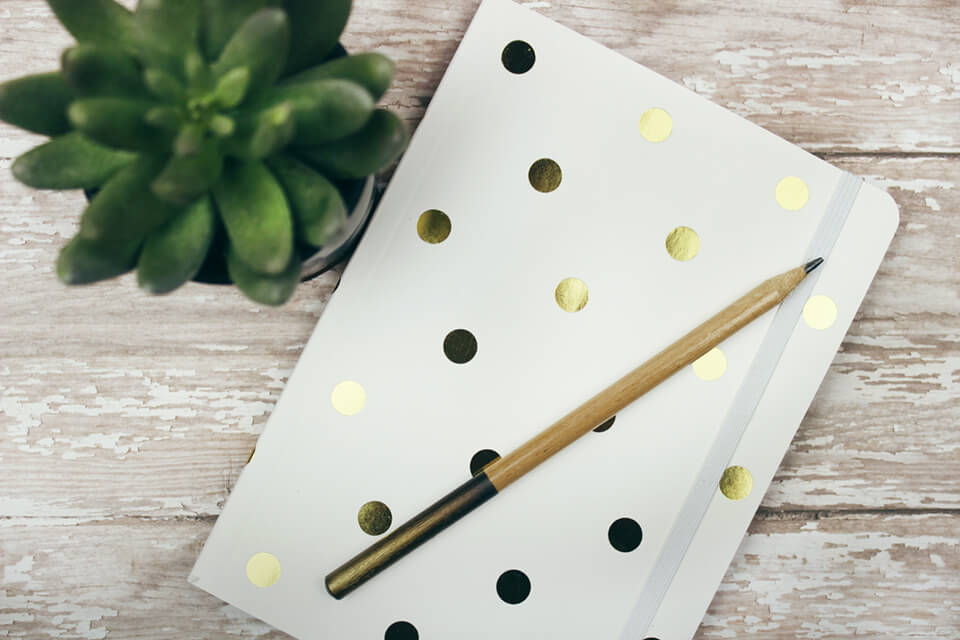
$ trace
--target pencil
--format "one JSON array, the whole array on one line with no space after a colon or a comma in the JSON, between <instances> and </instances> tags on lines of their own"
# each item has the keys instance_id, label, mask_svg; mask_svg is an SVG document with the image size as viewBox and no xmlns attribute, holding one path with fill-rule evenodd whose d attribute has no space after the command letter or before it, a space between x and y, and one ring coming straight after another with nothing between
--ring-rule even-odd
<instances>
[{"instance_id":1,"label":"pencil","mask_svg":"<svg viewBox=\"0 0 960 640\"><path fill-rule=\"evenodd\" d=\"M681 369L691 364L733 334L784 300L824 259L818 258L767 280L656 355L502 458L491 463L465 483L326 576L325 585L334 598L340 599L407 554L488 500L559 451L595 428Z\"/></svg>"}]
</instances>

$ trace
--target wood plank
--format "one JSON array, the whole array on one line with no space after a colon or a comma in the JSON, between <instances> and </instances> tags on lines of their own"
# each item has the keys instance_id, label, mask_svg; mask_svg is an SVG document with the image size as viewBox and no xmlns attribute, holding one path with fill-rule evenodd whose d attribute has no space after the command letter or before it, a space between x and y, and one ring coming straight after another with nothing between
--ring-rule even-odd
<instances>
[{"instance_id":1,"label":"wood plank","mask_svg":"<svg viewBox=\"0 0 960 640\"><path fill-rule=\"evenodd\" d=\"M696 637L701 640L747 636L785 640L863 635L874 640L900 640L907 637L954 638L960 633L960 549L960 515L862 515L807 521L766 519L754 523L730 567ZM275 639L288 637L189 585L185 579L212 525L212 519L165 520L133 519L77 525L0 521L0 636L15 638L55 637L68 639L179 637L184 640L220 637Z\"/></svg>"},{"instance_id":2,"label":"wood plank","mask_svg":"<svg viewBox=\"0 0 960 640\"><path fill-rule=\"evenodd\" d=\"M225 500L336 282L332 273L305 284L291 303L280 309L265 309L248 302L232 288L193 285L161 299L141 294L129 279L78 289L60 287L51 271L58 246L73 232L79 200L75 194L33 192L14 184L0 169L0 284L7 294L0 329L0 515L79 517L216 515ZM880 179L903 208L900 230L866 300L763 503L766 509L960 508L960 402L955 395L960 373L960 258L955 250L960 206L960 160L937 158L842 158L839 166Z\"/></svg>"},{"instance_id":3,"label":"wood plank","mask_svg":"<svg viewBox=\"0 0 960 640\"><path fill-rule=\"evenodd\" d=\"M823 0L785 0L781 2L723 0L705 5L695 0L675 0L668 3L642 3L613 0L526 2L529 6L810 150L829 151L957 152L960 148L960 62L960 11L953 0L918 2L891 0L864 4ZM344 42L351 51L378 49L398 62L397 82L384 101L412 123L420 119L477 6L478 0L452 3L447 0L357 0ZM71 42L41 0L4 0L0 15L0 57L18 63L2 65L0 79L56 67L60 50ZM17 155L40 139L0 126L0 156Z\"/></svg>"}]
</instances>

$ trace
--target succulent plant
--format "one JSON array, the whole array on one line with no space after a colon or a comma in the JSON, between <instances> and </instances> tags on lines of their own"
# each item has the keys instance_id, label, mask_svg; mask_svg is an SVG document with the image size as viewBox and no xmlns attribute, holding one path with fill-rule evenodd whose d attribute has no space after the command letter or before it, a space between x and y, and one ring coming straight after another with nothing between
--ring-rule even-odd
<instances>
[{"instance_id":1,"label":"succulent plant","mask_svg":"<svg viewBox=\"0 0 960 640\"><path fill-rule=\"evenodd\" d=\"M299 282L301 258L334 239L348 215L344 196L357 181L389 165L404 149L408 136L402 121L393 113L374 107L393 79L393 63L378 53L347 55L337 44L350 10L350 0L141 0L134 12L111 0L48 0L56 16L78 43L63 53L61 71L14 79L0 86L0 119L53 139L18 158L11 169L19 181L38 189L85 189L90 197L76 235L59 254L56 273L66 284L84 284L117 276L136 268L139 286L152 293L166 293L195 277L223 272L250 298L264 304L283 304Z\"/></svg>"}]
</instances>

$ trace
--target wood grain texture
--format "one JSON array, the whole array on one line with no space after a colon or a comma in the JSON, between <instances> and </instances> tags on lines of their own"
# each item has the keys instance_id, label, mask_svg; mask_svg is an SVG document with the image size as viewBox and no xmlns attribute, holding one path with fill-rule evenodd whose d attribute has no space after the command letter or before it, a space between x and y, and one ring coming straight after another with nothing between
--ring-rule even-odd
<instances>
[{"instance_id":1,"label":"wood grain texture","mask_svg":"<svg viewBox=\"0 0 960 640\"><path fill-rule=\"evenodd\" d=\"M889 0L864 4L841 0L724 1L707 4L693 0L642 3L611 0L583 2L526 2L535 9L806 148L819 151L956 152L960 139L960 9L953 0ZM439 0L358 0L343 41L350 50L376 49L394 58L398 65L397 81L384 100L412 123L420 119L479 2ZM57 65L60 49L71 42L39 0L4 0L0 9L0 58L19 62L0 67L0 80L27 72L47 71ZM7 129L0 129L0 155L20 153L29 143Z\"/></svg>"},{"instance_id":2,"label":"wood grain texture","mask_svg":"<svg viewBox=\"0 0 960 640\"><path fill-rule=\"evenodd\" d=\"M960 548L956 543L960 530L960 514L943 514L910 516L874 514L808 521L804 519L764 519L753 522L697 635L698 640L747 637L787 639L865 637L874 640L902 640L906 638L956 638L960 632ZM289 637L188 584L187 575L212 526L213 518L181 520L128 519L80 524L54 523L0 526L0 571L0 633L9 638L176 638L183 640L235 637L271 640ZM318 584L318 597L328 597Z\"/></svg>"},{"instance_id":3,"label":"wood grain texture","mask_svg":"<svg viewBox=\"0 0 960 640\"><path fill-rule=\"evenodd\" d=\"M960 8L954 0L882 0L866 5L845 0L641 3L618 0L563 0L529 5L823 157L890 190L902 209L900 230L701 628L699 638L960 638L960 295ZM281 309L259 308L231 289L192 284L168 297L151 298L137 291L132 278L69 291L57 283L52 269L57 250L74 231L83 197L76 193L33 192L11 181L10 159L42 139L0 125L0 320L0 638L284 637L187 584L184 579L338 279L335 272L309 282ZM398 61L397 80L384 102L416 125L479 2L438 0L358 0L344 42L352 50L377 49ZM69 40L41 0L4 0L0 5L0 80L53 68Z\"/></svg>"}]
</instances>

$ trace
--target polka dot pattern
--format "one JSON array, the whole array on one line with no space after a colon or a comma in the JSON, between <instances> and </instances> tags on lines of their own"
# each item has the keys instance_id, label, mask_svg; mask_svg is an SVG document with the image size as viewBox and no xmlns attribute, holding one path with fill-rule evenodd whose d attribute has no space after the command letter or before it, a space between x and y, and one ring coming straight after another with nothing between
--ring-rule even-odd
<instances>
[{"instance_id":1,"label":"polka dot pattern","mask_svg":"<svg viewBox=\"0 0 960 640\"><path fill-rule=\"evenodd\" d=\"M443 347L444 354L452 362L458 364L465 364L474 358L478 351L478 345L476 337L469 331L465 329L458 329L448 333L444 340Z\"/></svg>"},{"instance_id":2,"label":"polka dot pattern","mask_svg":"<svg viewBox=\"0 0 960 640\"><path fill-rule=\"evenodd\" d=\"M527 575L519 570L509 570L501 574L496 584L496 589L497 593L503 602L510 604L519 604L526 600L531 591L531 583Z\"/></svg>"},{"instance_id":3,"label":"polka dot pattern","mask_svg":"<svg viewBox=\"0 0 960 640\"><path fill-rule=\"evenodd\" d=\"M739 466L731 466L725 470L719 484L720 489L723 495L729 499L735 501L741 500L749 496L753 487L753 480L752 475L746 468Z\"/></svg>"},{"instance_id":4,"label":"polka dot pattern","mask_svg":"<svg viewBox=\"0 0 960 640\"><path fill-rule=\"evenodd\" d=\"M776 200L783 209L790 211L797 211L803 208L806 204L809 198L809 190L805 182L800 178L793 176L788 176L780 181L777 185L775 193Z\"/></svg>"},{"instance_id":5,"label":"polka dot pattern","mask_svg":"<svg viewBox=\"0 0 960 640\"><path fill-rule=\"evenodd\" d=\"M532 69L535 63L536 59L535 51L529 43L519 40L515 40L506 45L501 55L501 60L504 67L513 74L523 74Z\"/></svg>"},{"instance_id":6,"label":"polka dot pattern","mask_svg":"<svg viewBox=\"0 0 960 640\"><path fill-rule=\"evenodd\" d=\"M378 501L371 501L364 504L360 509L358 513L358 523L362 531L370 535L375 536L385 533L390 527L392 523L392 513L387 505Z\"/></svg>"},{"instance_id":7,"label":"polka dot pattern","mask_svg":"<svg viewBox=\"0 0 960 640\"><path fill-rule=\"evenodd\" d=\"M273 585L279 580L281 572L281 566L277 557L269 553L263 552L259 552L250 557L246 566L246 574L249 581L254 585L261 588L269 587Z\"/></svg>"},{"instance_id":8,"label":"polka dot pattern","mask_svg":"<svg viewBox=\"0 0 960 640\"><path fill-rule=\"evenodd\" d=\"M331 403L336 411L345 416L351 416L357 414L364 408L366 401L366 392L362 385L354 381L349 380L338 383L333 390L331 394Z\"/></svg>"},{"instance_id":9,"label":"polka dot pattern","mask_svg":"<svg viewBox=\"0 0 960 640\"><path fill-rule=\"evenodd\" d=\"M452 229L452 224L450 219L443 211L432 209L422 213L418 219L417 226L417 232L419 237L425 242L432 244L439 244L448 238Z\"/></svg>"},{"instance_id":10,"label":"polka dot pattern","mask_svg":"<svg viewBox=\"0 0 960 640\"><path fill-rule=\"evenodd\" d=\"M607 539L612 548L622 553L633 552L641 546L644 530L634 518L621 517L608 526ZM668 255L676 261L688 262L700 254L701 238L691 227L677 226L666 236L665 245ZM639 131L646 142L663 143L673 134L673 118L665 109L654 107L644 111L639 120ZM421 213L417 221L417 234L426 244L438 244L447 240L452 230L451 219L441 210L431 209ZM502 573L496 581L496 592L503 602L514 605L524 602L531 593L531 581L523 571L512 569ZM548 158L540 158L529 167L528 176L529 184L539 193L551 193L559 188L563 180L563 173L558 163ZM589 301L589 288L581 279L571 277L560 281L555 290L555 301L562 310L572 313L583 310ZM458 329L447 333L443 345L444 354L452 363L465 364L474 358L478 349L476 337L467 329ZM775 198L780 207L788 211L799 211L809 201L809 189L802 179L789 175L776 185ZM344 381L336 386L331 398L335 409L343 415L354 415L362 410L366 401L366 392L358 382ZM512 74L525 74L535 66L536 55L530 43L518 40L505 45L501 57L502 65ZM362 530L371 535L381 535L391 528L392 514L383 502L374 501L363 504L357 516ZM742 500L752 493L753 477L745 467L731 466L725 470L719 484L722 495L731 500ZM835 323L837 313L836 304L827 296L814 296L808 300L802 315L812 329L825 329ZM261 553L251 557L247 567L248 579L258 586L270 586L280 577L279 561L269 554ZM727 357L721 349L715 348L692 363L693 373L703 381L714 381L722 377L727 369ZM391 624L384 633L385 640L419 640L419 632L412 623L401 620ZM485 467L501 457L493 449L482 449L472 456L469 466L472 476L481 473ZM598 434L609 430L616 421L615 415L594 429Z\"/></svg>"},{"instance_id":11,"label":"polka dot pattern","mask_svg":"<svg viewBox=\"0 0 960 640\"><path fill-rule=\"evenodd\" d=\"M589 299L589 293L587 285L580 279L571 277L563 280L558 284L555 290L555 300L559 307L565 311L573 313L580 311L586 306Z\"/></svg>"},{"instance_id":12,"label":"polka dot pattern","mask_svg":"<svg viewBox=\"0 0 960 640\"><path fill-rule=\"evenodd\" d=\"M672 230L668 235L665 242L666 249L669 255L676 260L681 261L688 261L694 258L699 253L700 247L700 239L698 234L691 228L684 226L679 226Z\"/></svg>"},{"instance_id":13,"label":"polka dot pattern","mask_svg":"<svg viewBox=\"0 0 960 640\"><path fill-rule=\"evenodd\" d=\"M384 640L419 640L419 633L415 626L406 621L399 621L390 625L387 629L384 635Z\"/></svg>"},{"instance_id":14,"label":"polka dot pattern","mask_svg":"<svg viewBox=\"0 0 960 640\"><path fill-rule=\"evenodd\" d=\"M817 330L824 330L830 328L836 322L838 311L836 304L830 297L823 295L815 295L808 299L804 306L802 314L805 322L810 328Z\"/></svg>"},{"instance_id":15,"label":"polka dot pattern","mask_svg":"<svg viewBox=\"0 0 960 640\"><path fill-rule=\"evenodd\" d=\"M692 365L694 373L701 379L707 381L713 381L722 377L726 370L727 366L727 360L725 354L719 348L715 348L710 351L696 360Z\"/></svg>"},{"instance_id":16,"label":"polka dot pattern","mask_svg":"<svg viewBox=\"0 0 960 640\"><path fill-rule=\"evenodd\" d=\"M642 540L643 535L641 526L634 519L627 517L623 517L618 519L611 524L608 530L608 539L612 547L618 551L626 553L636 550L639 546Z\"/></svg>"},{"instance_id":17,"label":"polka dot pattern","mask_svg":"<svg viewBox=\"0 0 960 640\"><path fill-rule=\"evenodd\" d=\"M639 129L641 134L647 142L659 143L664 141L671 135L673 128L673 122L672 118L668 112L660 108L650 108L642 114L639 123Z\"/></svg>"},{"instance_id":18,"label":"polka dot pattern","mask_svg":"<svg viewBox=\"0 0 960 640\"><path fill-rule=\"evenodd\" d=\"M548 193L556 190L560 185L562 181L562 171L560 167L554 160L547 158L543 158L538 160L532 164L528 172L528 178L530 183L533 188L542 193Z\"/></svg>"}]
</instances>

